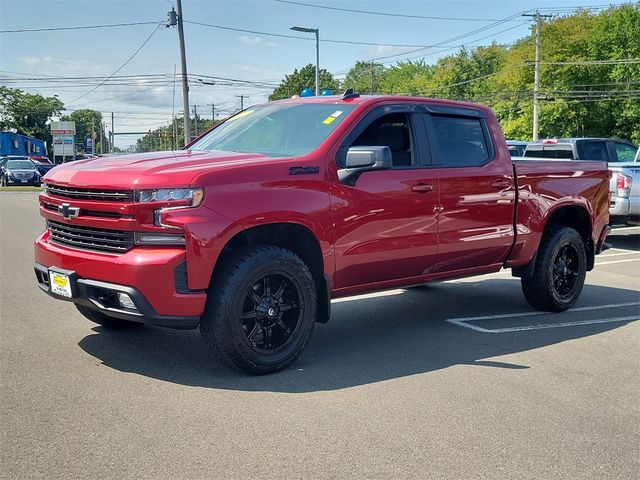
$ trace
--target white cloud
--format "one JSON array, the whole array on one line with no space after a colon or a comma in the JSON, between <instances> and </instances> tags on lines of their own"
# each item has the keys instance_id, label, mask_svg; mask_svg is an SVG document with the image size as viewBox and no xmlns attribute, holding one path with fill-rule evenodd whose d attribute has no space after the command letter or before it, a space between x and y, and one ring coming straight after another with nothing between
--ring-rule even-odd
<instances>
[{"instance_id":1,"label":"white cloud","mask_svg":"<svg viewBox=\"0 0 640 480\"><path fill-rule=\"evenodd\" d=\"M243 35L236 38L242 43L246 45L254 45L258 44L262 42L261 38L257 36L255 36Z\"/></svg>"}]
</instances>

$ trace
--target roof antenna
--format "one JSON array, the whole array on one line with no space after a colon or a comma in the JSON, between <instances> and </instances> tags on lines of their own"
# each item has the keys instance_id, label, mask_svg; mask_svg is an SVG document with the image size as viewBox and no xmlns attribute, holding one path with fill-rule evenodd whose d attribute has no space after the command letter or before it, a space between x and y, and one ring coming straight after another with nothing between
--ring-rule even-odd
<instances>
[{"instance_id":1,"label":"roof antenna","mask_svg":"<svg viewBox=\"0 0 640 480\"><path fill-rule=\"evenodd\" d=\"M344 93L343 92L342 99L345 100L353 98L356 98L360 96L360 94L354 92L352 88L348 88Z\"/></svg>"}]
</instances>

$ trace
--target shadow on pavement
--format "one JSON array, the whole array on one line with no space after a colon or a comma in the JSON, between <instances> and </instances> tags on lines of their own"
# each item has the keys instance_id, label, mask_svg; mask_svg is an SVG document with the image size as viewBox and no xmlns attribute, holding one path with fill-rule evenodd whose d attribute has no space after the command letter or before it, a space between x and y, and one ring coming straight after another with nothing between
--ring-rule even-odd
<instances>
[{"instance_id":1,"label":"shadow on pavement","mask_svg":"<svg viewBox=\"0 0 640 480\"><path fill-rule=\"evenodd\" d=\"M534 349L615 329L630 322L605 323L502 334L480 333L445 322L446 318L534 311L524 301L518 279L491 279L475 282L433 284L424 288L390 292L385 296L366 299L350 299L333 304L333 318L325 325L317 324L311 341L299 360L284 371L261 377L250 376L228 369L218 362L197 331L175 331L156 328L146 328L129 331L109 331L100 327L79 342L80 347L108 367L182 385L243 391L306 392L341 389L429 372L460 364L476 365L486 368L522 369L528 366L488 360L492 357ZM635 291L587 285L577 306L585 306L640 301L640 294ZM534 323L554 323L586 318L584 312L572 314L568 312L535 318ZM591 311L593 318L607 318L615 315L605 310ZM639 309L632 307L632 316Z\"/></svg>"},{"instance_id":2,"label":"shadow on pavement","mask_svg":"<svg viewBox=\"0 0 640 480\"><path fill-rule=\"evenodd\" d=\"M611 245L612 248L629 250L632 251L640 251L640 235L633 233L633 234L626 230L618 230L614 227L612 231L607 237L607 243Z\"/></svg>"}]
</instances>

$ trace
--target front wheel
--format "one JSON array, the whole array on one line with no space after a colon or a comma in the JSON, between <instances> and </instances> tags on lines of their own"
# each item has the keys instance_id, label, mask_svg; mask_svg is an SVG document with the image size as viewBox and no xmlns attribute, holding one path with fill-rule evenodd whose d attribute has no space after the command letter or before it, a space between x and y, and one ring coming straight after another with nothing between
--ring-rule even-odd
<instances>
[{"instance_id":1,"label":"front wheel","mask_svg":"<svg viewBox=\"0 0 640 480\"><path fill-rule=\"evenodd\" d=\"M582 290L586 275L587 263L585 246L583 239L575 229L568 227L555 226L544 234L536 260L533 276L520 279L525 297L530 304L537 309L556 312L567 310L576 302Z\"/></svg>"},{"instance_id":2,"label":"front wheel","mask_svg":"<svg viewBox=\"0 0 640 480\"><path fill-rule=\"evenodd\" d=\"M210 287L206 306L200 325L203 336L226 364L252 374L265 374L283 369L299 357L309 340L316 320L317 302L317 293L313 276L301 258L289 251L275 246L258 246L231 253L217 269Z\"/></svg>"}]
</instances>

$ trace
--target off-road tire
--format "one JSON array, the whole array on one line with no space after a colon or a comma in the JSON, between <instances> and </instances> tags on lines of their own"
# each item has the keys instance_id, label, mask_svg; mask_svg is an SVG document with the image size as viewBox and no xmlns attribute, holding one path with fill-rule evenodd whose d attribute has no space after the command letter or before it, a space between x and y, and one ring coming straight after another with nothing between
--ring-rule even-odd
<instances>
[{"instance_id":1,"label":"off-road tire","mask_svg":"<svg viewBox=\"0 0 640 480\"><path fill-rule=\"evenodd\" d=\"M537 256L533 274L531 277L522 277L521 282L524 295L529 304L535 308L546 311L559 312L569 309L577 300L583 288L587 269L587 261L584 240L576 230L570 227L552 226L543 236ZM563 255L572 259L567 266L562 259Z\"/></svg>"},{"instance_id":2,"label":"off-road tire","mask_svg":"<svg viewBox=\"0 0 640 480\"><path fill-rule=\"evenodd\" d=\"M309 269L302 259L292 252L282 248L264 245L246 248L229 254L216 269L208 293L207 303L200 324L201 333L217 355L225 364L252 374L266 374L283 369L296 360L309 342L316 320L318 302L316 285ZM263 302L270 294L265 283L264 291L255 293L258 282L276 277L283 278L282 287L288 281L298 301L297 309L292 306L296 304L291 300L289 322L296 321L295 326L288 334L283 327L279 336L286 339L285 343L269 350L270 340L276 327L263 327L259 322L267 322L266 313L261 313L260 321L256 317L252 328L247 326L246 316L247 304L250 309L254 301L256 312L262 303L254 299L261 296ZM253 336L247 331L257 329L258 336L263 338L265 348L261 351L252 340ZM283 308L281 315L285 315Z\"/></svg>"},{"instance_id":3,"label":"off-road tire","mask_svg":"<svg viewBox=\"0 0 640 480\"><path fill-rule=\"evenodd\" d=\"M77 310L87 319L106 328L113 329L122 329L139 327L143 324L135 322L111 317L100 312L84 306L75 304Z\"/></svg>"}]
</instances>

